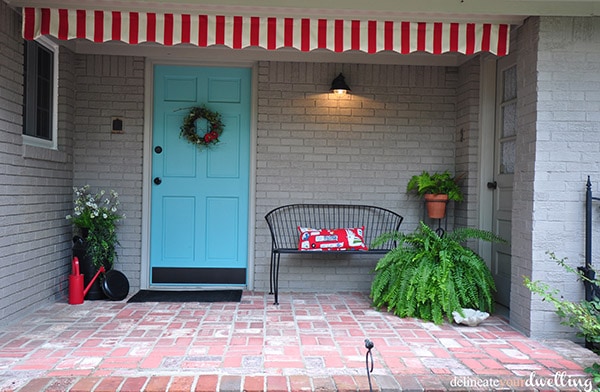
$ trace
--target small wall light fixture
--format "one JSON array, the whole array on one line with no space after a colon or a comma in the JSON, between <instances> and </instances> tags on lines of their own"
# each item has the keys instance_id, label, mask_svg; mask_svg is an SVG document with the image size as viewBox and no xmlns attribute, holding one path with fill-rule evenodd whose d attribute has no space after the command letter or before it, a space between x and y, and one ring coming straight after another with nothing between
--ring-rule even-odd
<instances>
[{"instance_id":1,"label":"small wall light fixture","mask_svg":"<svg viewBox=\"0 0 600 392\"><path fill-rule=\"evenodd\" d=\"M112 133L118 133L116 134L124 133L123 126L123 122L121 118L116 117L112 117Z\"/></svg>"},{"instance_id":2,"label":"small wall light fixture","mask_svg":"<svg viewBox=\"0 0 600 392\"><path fill-rule=\"evenodd\" d=\"M347 84L346 85L345 79L342 73L340 73L332 82L331 86L330 91L338 95L343 95L349 93L351 90Z\"/></svg>"}]
</instances>

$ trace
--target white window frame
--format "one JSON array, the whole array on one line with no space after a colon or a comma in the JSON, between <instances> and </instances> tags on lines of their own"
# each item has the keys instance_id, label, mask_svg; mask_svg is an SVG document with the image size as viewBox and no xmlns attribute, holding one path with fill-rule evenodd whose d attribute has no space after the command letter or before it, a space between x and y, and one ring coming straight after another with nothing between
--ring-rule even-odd
<instances>
[{"instance_id":1,"label":"white window frame","mask_svg":"<svg viewBox=\"0 0 600 392\"><path fill-rule=\"evenodd\" d=\"M36 39L35 41L53 53L53 81L52 86L53 90L52 94L53 96L52 109L51 140L47 140L34 136L23 134L23 144L50 149L58 150L58 97L59 75L59 45L48 38L42 36Z\"/></svg>"}]
</instances>

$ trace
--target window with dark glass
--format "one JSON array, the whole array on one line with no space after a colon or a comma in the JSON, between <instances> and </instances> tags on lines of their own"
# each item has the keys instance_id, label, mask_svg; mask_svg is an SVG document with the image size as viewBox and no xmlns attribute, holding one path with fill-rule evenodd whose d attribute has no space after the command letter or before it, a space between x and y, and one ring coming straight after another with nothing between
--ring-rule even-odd
<instances>
[{"instance_id":1,"label":"window with dark glass","mask_svg":"<svg viewBox=\"0 0 600 392\"><path fill-rule=\"evenodd\" d=\"M53 90L54 86L54 52L39 43L35 41L25 41L25 71L24 80L25 84L24 101L24 121L23 134L26 135L46 140L52 140L53 132L53 100L54 94Z\"/></svg>"}]
</instances>

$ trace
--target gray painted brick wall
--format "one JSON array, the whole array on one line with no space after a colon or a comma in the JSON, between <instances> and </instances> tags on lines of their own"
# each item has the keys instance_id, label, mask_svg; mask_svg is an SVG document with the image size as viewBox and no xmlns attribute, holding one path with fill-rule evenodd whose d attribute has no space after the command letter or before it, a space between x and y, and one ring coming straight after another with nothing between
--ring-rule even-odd
<instances>
[{"instance_id":1,"label":"gray painted brick wall","mask_svg":"<svg viewBox=\"0 0 600 392\"><path fill-rule=\"evenodd\" d=\"M113 189L118 192L122 210L126 217L118 225L118 237L120 244L117 248L117 259L114 266L128 277L132 292L140 287L141 243L142 175L144 97L144 59L124 56L86 55L76 55L75 70L77 84L75 117L74 186L78 187L89 184L93 191ZM123 133L112 133L112 120L115 116L123 120Z\"/></svg>"},{"instance_id":2,"label":"gray painted brick wall","mask_svg":"<svg viewBox=\"0 0 600 392\"><path fill-rule=\"evenodd\" d=\"M421 201L406 194L405 187L409 177L423 170L454 170L455 91L457 75L456 68L356 65L344 67L328 64L262 62L259 67L256 210L257 233L255 245L255 289L268 290L268 267L270 244L264 216L271 208L291 202L329 202L374 204L394 210L405 216L404 230L413 230L423 215ZM78 55L76 63L77 86L75 123L74 182L78 186L88 183L96 188L114 188L120 193L127 217L118 230L121 245L117 267L127 274L133 289L140 286L142 145L143 129L143 59L112 56ZM280 288L284 290L369 290L371 279L368 275L378 258L339 258L326 261L315 259L306 261L292 257L282 263ZM329 83L340 69L345 73L353 89L352 95L337 100L328 93ZM110 119L113 115L123 117L126 130L124 134L110 134Z\"/></svg>"},{"instance_id":3,"label":"gray painted brick wall","mask_svg":"<svg viewBox=\"0 0 600 392\"><path fill-rule=\"evenodd\" d=\"M519 122L524 132L518 139L518 162L519 172L515 179L516 201L513 213L513 266L513 290L511 304L511 322L534 337L572 337L574 332L559 324L554 308L522 288L522 275L545 281L561 291L565 298L574 301L583 300L583 286L572 276L567 274L546 255L547 251L555 252L558 258L567 258L568 263L576 267L584 264L585 182L588 174L593 178L595 195L600 194L600 94L600 31L597 18L531 18L521 30L519 44ZM596 239L600 233L600 210L597 203L593 211L593 235ZM600 254L599 242L595 240L593 252L597 261Z\"/></svg>"},{"instance_id":4,"label":"gray painted brick wall","mask_svg":"<svg viewBox=\"0 0 600 392\"><path fill-rule=\"evenodd\" d=\"M258 142L257 149L255 289L268 290L270 239L264 216L271 209L289 203L322 202L377 205L397 212L404 216L403 230L412 232L423 217L422 202L415 197L407 195L405 190L409 177L424 170L454 170L455 107L458 72L456 68L381 65L260 62L258 70ZM369 290L372 278L370 273L378 258L321 257L314 255L283 255L281 264L280 291L323 290ZM331 80L342 71L353 93L340 98L328 93Z\"/></svg>"},{"instance_id":5,"label":"gray painted brick wall","mask_svg":"<svg viewBox=\"0 0 600 392\"><path fill-rule=\"evenodd\" d=\"M464 201L455 205L455 225L459 227L479 227L479 208L478 188L479 182L479 149L480 131L479 122L480 100L480 67L481 57L475 57L458 68L459 72L457 91L455 139L456 147L456 174L461 176L461 185L464 195Z\"/></svg>"},{"instance_id":6,"label":"gray painted brick wall","mask_svg":"<svg viewBox=\"0 0 600 392\"><path fill-rule=\"evenodd\" d=\"M511 248L512 252L512 275L510 316L512 324L527 333L531 317L531 304L532 294L523 284L523 276L531 276L532 268L533 237L531 220L533 216L534 187L533 189L535 155L536 107L533 103L536 99L536 88L537 40L531 38L537 36L538 19L530 19L518 30L518 40L512 49L517 52L517 62L518 128L514 181Z\"/></svg>"},{"instance_id":7,"label":"gray painted brick wall","mask_svg":"<svg viewBox=\"0 0 600 392\"><path fill-rule=\"evenodd\" d=\"M539 26L538 65L537 133L536 142L534 227L539 228L535 233L534 240L533 265L534 277L547 281L560 290L566 298L574 301L583 299L583 287L571 276L564 280L561 269L553 263L549 263L545 251L554 251L559 258L567 257L572 266L583 266L584 252L583 224L584 220L584 185L588 174L593 179L595 196L600 196L600 93L600 26L598 18L541 18ZM556 319L555 314L549 315L545 305L537 297L531 306L534 311L531 325L532 335L541 337L556 336L567 328L556 324L551 328L542 328L543 323L551 318ZM593 210L593 234L596 239L593 251L597 265L600 255L600 247L597 239L600 234L600 203L595 203Z\"/></svg>"},{"instance_id":8,"label":"gray painted brick wall","mask_svg":"<svg viewBox=\"0 0 600 392\"><path fill-rule=\"evenodd\" d=\"M67 298L67 277L70 264L71 251L70 226L65 218L71 206L71 184L72 168L70 152L71 148L72 127L69 121L72 109L64 99L72 98L73 81L71 69L72 54L66 49L60 51L60 91L64 96L59 102L59 125L58 150L50 150L23 145L22 134L23 70L23 51L20 16L4 3L0 3L0 136L0 256L0 323L10 322L47 303Z\"/></svg>"}]
</instances>

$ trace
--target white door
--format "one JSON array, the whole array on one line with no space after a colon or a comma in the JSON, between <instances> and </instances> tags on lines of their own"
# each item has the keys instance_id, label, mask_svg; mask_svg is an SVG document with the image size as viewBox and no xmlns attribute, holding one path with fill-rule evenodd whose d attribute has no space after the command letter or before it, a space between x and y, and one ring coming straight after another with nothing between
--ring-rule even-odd
<instances>
[{"instance_id":1,"label":"white door","mask_svg":"<svg viewBox=\"0 0 600 392\"><path fill-rule=\"evenodd\" d=\"M494 177L487 185L493 193L492 229L496 234L509 241L511 237L511 222L513 191L513 179L515 167L517 124L517 70L513 55L498 59L496 89L497 93L496 104L496 118L494 152ZM492 244L492 251L491 269L497 287L496 302L508 308L510 303L511 275L511 247L509 242L505 244Z\"/></svg>"}]
</instances>

